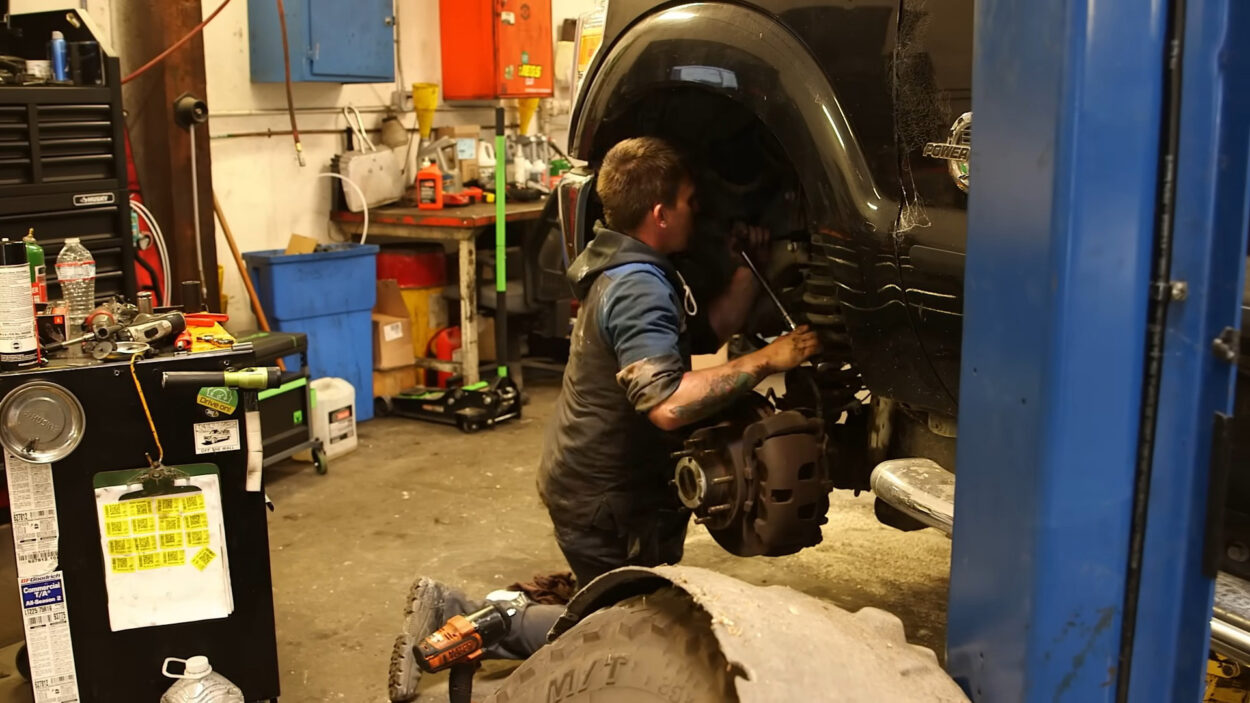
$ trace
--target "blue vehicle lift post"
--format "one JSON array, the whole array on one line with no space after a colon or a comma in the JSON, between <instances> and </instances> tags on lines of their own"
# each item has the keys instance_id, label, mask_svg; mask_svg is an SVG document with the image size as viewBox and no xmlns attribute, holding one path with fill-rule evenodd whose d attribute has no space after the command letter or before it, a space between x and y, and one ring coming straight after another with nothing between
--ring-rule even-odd
<instances>
[{"instance_id":1,"label":"blue vehicle lift post","mask_svg":"<svg viewBox=\"0 0 1250 703\"><path fill-rule=\"evenodd\" d=\"M1231 414L1234 366L1216 342L1225 328L1238 328L1247 232L1247 161L1250 101L1234 82L1250 68L1250 11L1242 0L1060 0L1042 3L982 0L977 4L974 76L975 156L972 162L956 506L948 630L948 669L975 701L1199 701L1211 616L1213 546L1206 523L1216 413Z\"/></svg>"}]
</instances>

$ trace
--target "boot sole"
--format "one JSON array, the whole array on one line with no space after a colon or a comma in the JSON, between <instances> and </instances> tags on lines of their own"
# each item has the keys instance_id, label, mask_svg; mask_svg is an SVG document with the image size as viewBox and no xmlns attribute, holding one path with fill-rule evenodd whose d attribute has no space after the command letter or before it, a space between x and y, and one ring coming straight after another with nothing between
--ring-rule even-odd
<instances>
[{"instance_id":1,"label":"boot sole","mask_svg":"<svg viewBox=\"0 0 1250 703\"><path fill-rule=\"evenodd\" d=\"M446 585L436 580L421 577L411 585L404 613L404 633L412 637L414 645L430 635L445 623L443 616L448 589Z\"/></svg>"},{"instance_id":2,"label":"boot sole","mask_svg":"<svg viewBox=\"0 0 1250 703\"><path fill-rule=\"evenodd\" d=\"M414 658L413 648L419 642L406 633L397 637L391 654L388 675L388 698L393 703L408 703L417 699L418 695L418 686L422 673Z\"/></svg>"},{"instance_id":3,"label":"boot sole","mask_svg":"<svg viewBox=\"0 0 1250 703\"><path fill-rule=\"evenodd\" d=\"M419 682L423 673L415 659L414 648L444 623L442 617L447 590L445 584L421 576L410 587L404 610L404 632L397 637L391 653L388 675L388 693L391 703L408 703L417 699Z\"/></svg>"}]
</instances>

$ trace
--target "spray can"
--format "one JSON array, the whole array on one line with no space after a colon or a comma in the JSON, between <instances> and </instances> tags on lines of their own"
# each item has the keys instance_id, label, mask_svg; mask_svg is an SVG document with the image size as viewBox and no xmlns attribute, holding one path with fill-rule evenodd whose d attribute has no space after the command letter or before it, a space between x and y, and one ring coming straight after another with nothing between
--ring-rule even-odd
<instances>
[{"instance_id":1,"label":"spray can","mask_svg":"<svg viewBox=\"0 0 1250 703\"><path fill-rule=\"evenodd\" d=\"M48 303L47 290L47 282L45 256L43 250L34 237L32 228L23 239L26 248L28 264L30 275L30 284L34 303Z\"/></svg>"},{"instance_id":2,"label":"spray can","mask_svg":"<svg viewBox=\"0 0 1250 703\"><path fill-rule=\"evenodd\" d=\"M31 296L30 277L26 244L3 238L0 242L0 371L8 371L35 366L38 361L38 350L34 304Z\"/></svg>"},{"instance_id":3,"label":"spray can","mask_svg":"<svg viewBox=\"0 0 1250 703\"><path fill-rule=\"evenodd\" d=\"M52 31L49 46L50 59L52 66L53 79L58 82L65 82L69 80L68 61L68 48L63 33L59 31Z\"/></svg>"}]
</instances>

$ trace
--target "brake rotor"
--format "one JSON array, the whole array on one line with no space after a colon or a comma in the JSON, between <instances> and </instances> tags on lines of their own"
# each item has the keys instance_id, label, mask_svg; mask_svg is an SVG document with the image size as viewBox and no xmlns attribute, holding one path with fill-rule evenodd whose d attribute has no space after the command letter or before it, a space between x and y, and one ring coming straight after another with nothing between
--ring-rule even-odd
<instances>
[{"instance_id":1,"label":"brake rotor","mask_svg":"<svg viewBox=\"0 0 1250 703\"><path fill-rule=\"evenodd\" d=\"M703 524L724 549L739 556L781 556L820 542L832 484L824 463L823 438L820 423L795 410L776 414L762 396L755 402L746 404L733 416L716 425L694 431L679 454L673 481L679 500L694 513L696 524Z\"/></svg>"}]
</instances>

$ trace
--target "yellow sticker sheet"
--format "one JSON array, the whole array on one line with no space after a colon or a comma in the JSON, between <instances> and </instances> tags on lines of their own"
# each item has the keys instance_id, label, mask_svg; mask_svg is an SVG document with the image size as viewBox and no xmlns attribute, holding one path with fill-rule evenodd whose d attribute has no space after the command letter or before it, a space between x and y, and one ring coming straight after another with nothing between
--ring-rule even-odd
<instances>
[{"instance_id":1,"label":"yellow sticker sheet","mask_svg":"<svg viewBox=\"0 0 1250 703\"><path fill-rule=\"evenodd\" d=\"M93 480L105 585L108 596L109 626L114 632L227 617L234 609L219 468L211 464L189 464L168 467L178 471L170 493L144 497L142 476L147 469L97 472Z\"/></svg>"},{"instance_id":2,"label":"yellow sticker sheet","mask_svg":"<svg viewBox=\"0 0 1250 703\"><path fill-rule=\"evenodd\" d=\"M213 525L206 508L204 495L198 492L184 495L125 500L100 506L108 548L109 568L113 573L130 573L141 570L182 567L190 563L201 571L217 556L209 547Z\"/></svg>"}]
</instances>

